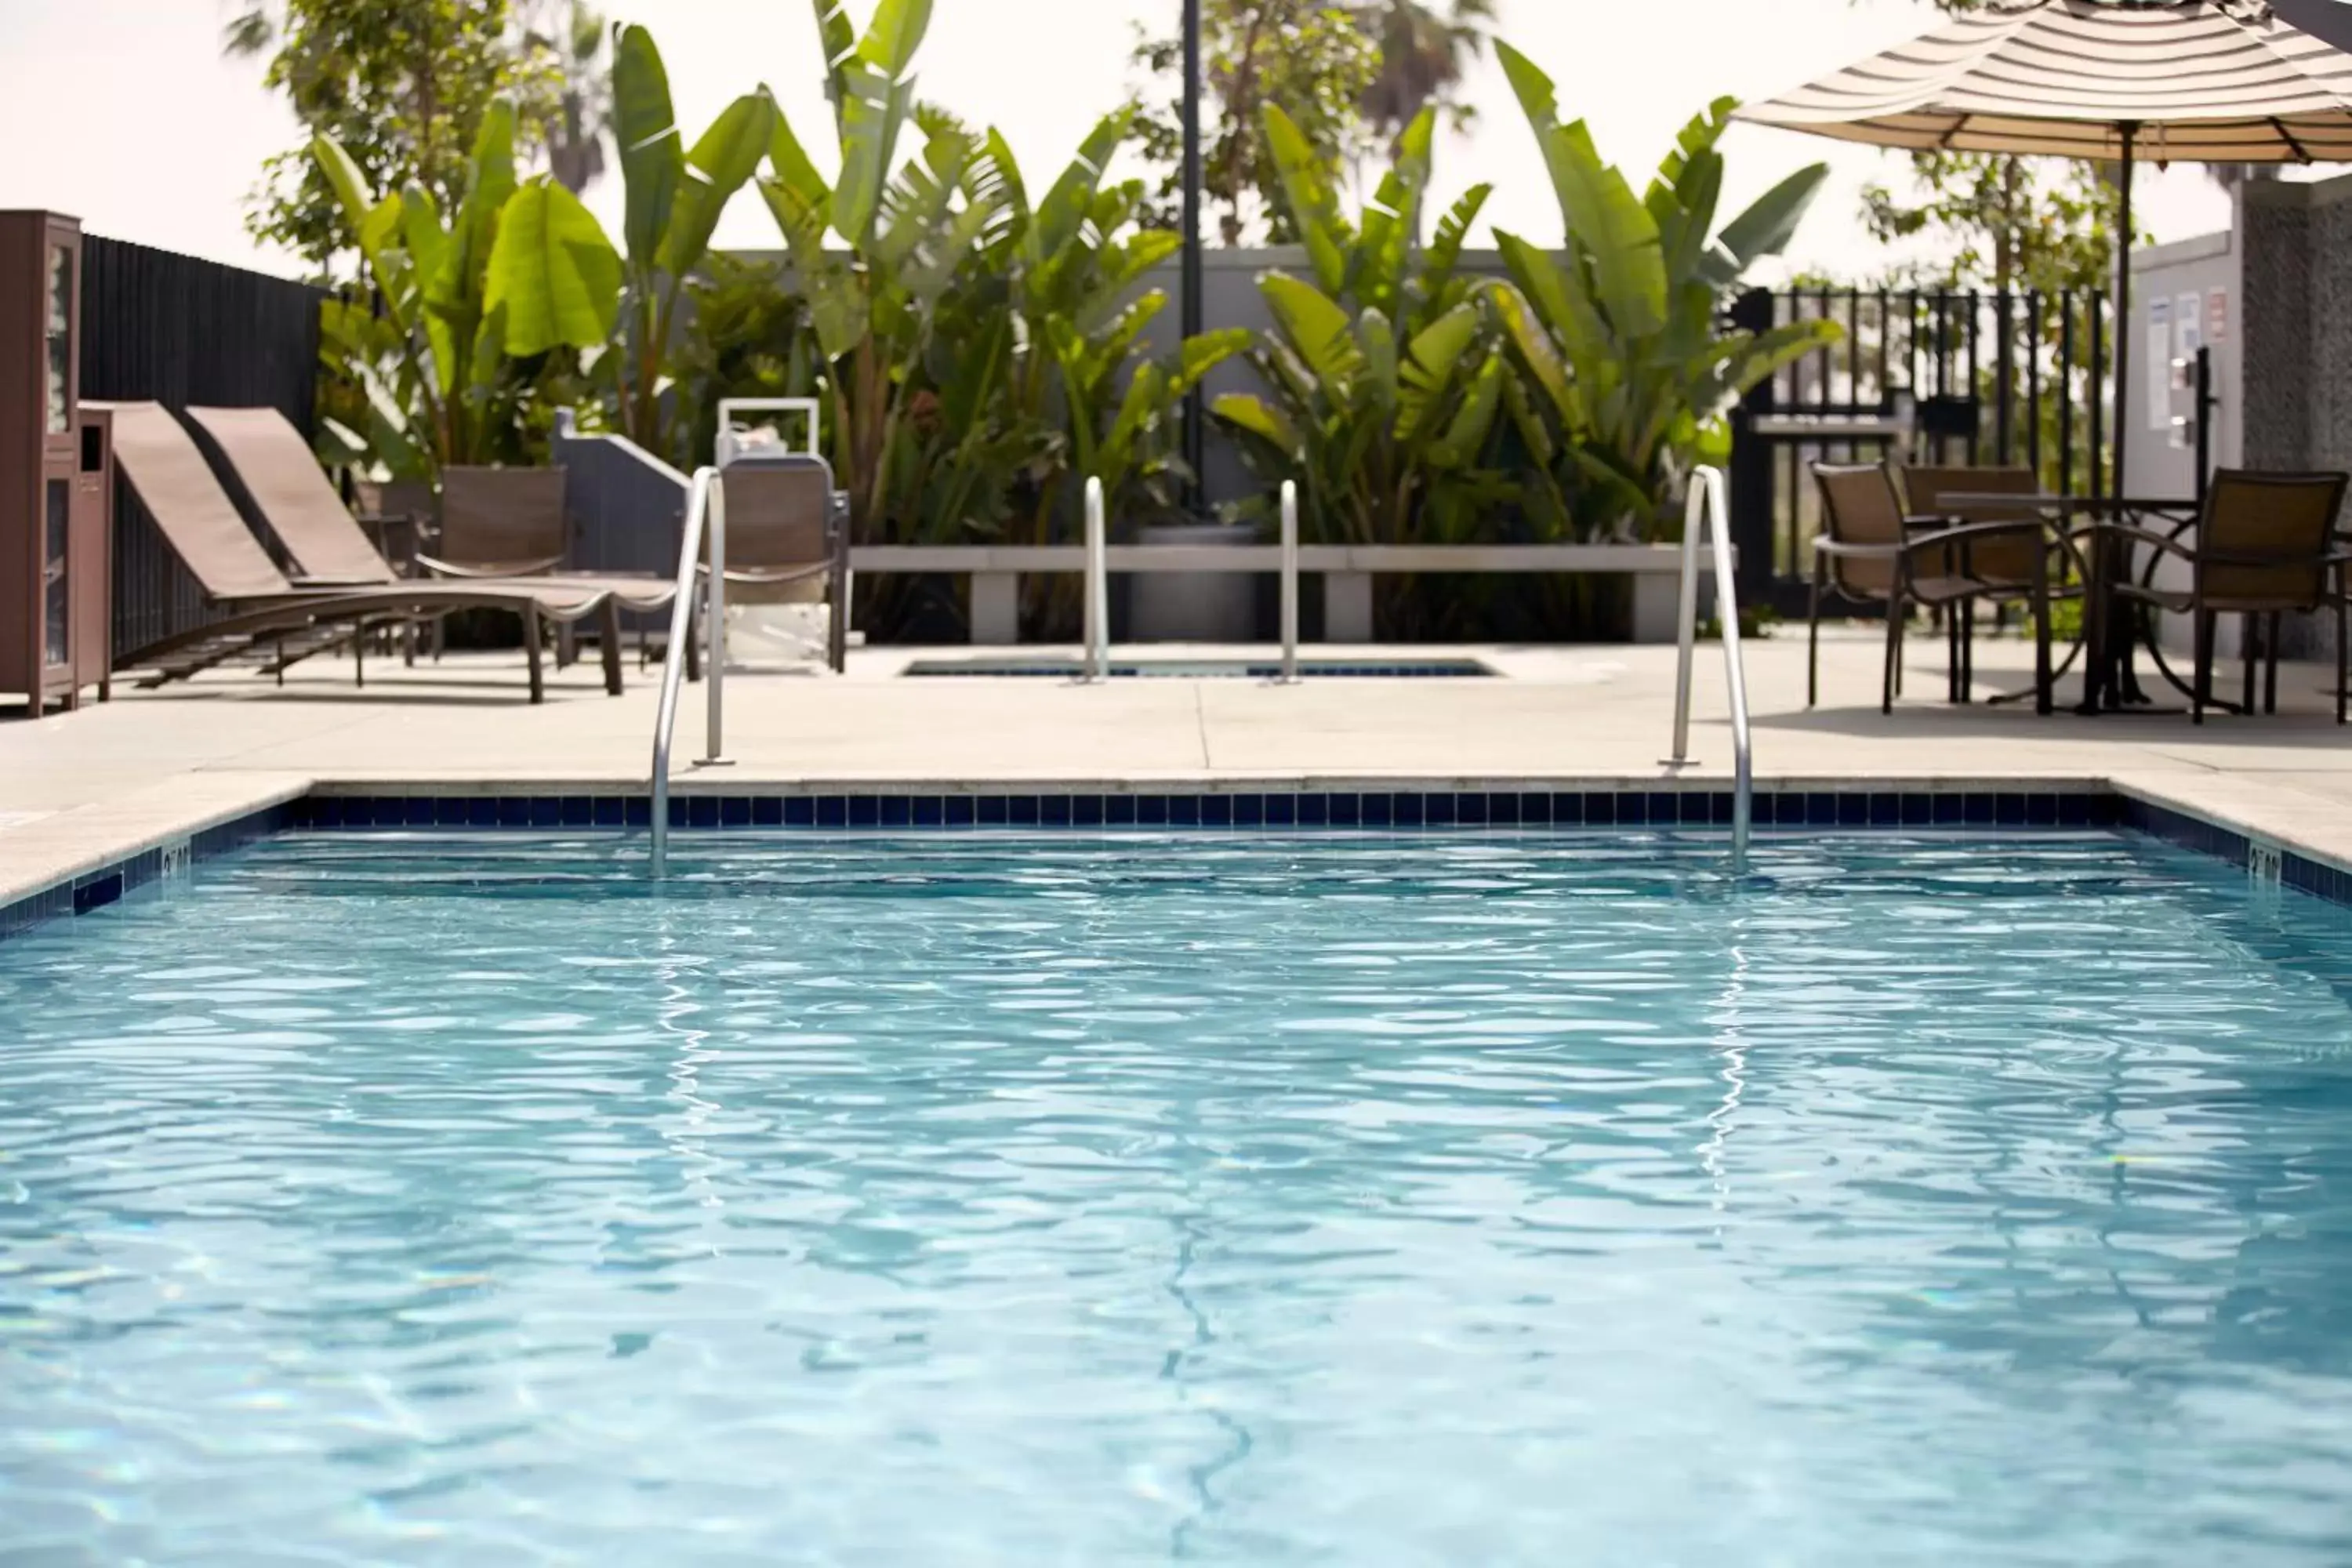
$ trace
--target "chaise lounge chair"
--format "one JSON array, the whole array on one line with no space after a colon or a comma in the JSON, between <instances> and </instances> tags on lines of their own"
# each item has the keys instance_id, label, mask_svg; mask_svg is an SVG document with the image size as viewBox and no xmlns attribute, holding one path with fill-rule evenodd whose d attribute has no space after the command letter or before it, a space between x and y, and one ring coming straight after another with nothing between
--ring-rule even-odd
<instances>
[{"instance_id":1,"label":"chaise lounge chair","mask_svg":"<svg viewBox=\"0 0 2352 1568\"><path fill-rule=\"evenodd\" d=\"M143 502L161 533L223 618L131 651L116 661L122 669L147 672L140 684L150 689L236 659L257 658L265 673L277 675L304 658L348 645L358 650L366 633L473 607L505 611L523 620L531 701L543 700L541 622L570 623L601 612L606 626L604 668L608 691L621 691L617 605L608 592L579 584L449 583L374 580L357 585L289 577L278 568L247 525L186 430L157 403L101 405L111 412L116 466Z\"/></svg>"},{"instance_id":2,"label":"chaise lounge chair","mask_svg":"<svg viewBox=\"0 0 2352 1568\"><path fill-rule=\"evenodd\" d=\"M190 408L187 415L215 443L266 524L308 579L322 583L376 585L402 581L343 503L301 436L276 408ZM469 577L467 582L475 588L610 595L627 610L659 610L672 604L676 585L665 579L634 575L536 572L489 578ZM607 666L616 668L617 647Z\"/></svg>"},{"instance_id":3,"label":"chaise lounge chair","mask_svg":"<svg viewBox=\"0 0 2352 1568\"><path fill-rule=\"evenodd\" d=\"M821 457L795 455L730 465L723 476L727 536L727 572L730 602L741 605L825 604L830 606L825 653L827 665L837 674L845 669L850 616L851 576L848 497L834 488L832 468Z\"/></svg>"}]
</instances>

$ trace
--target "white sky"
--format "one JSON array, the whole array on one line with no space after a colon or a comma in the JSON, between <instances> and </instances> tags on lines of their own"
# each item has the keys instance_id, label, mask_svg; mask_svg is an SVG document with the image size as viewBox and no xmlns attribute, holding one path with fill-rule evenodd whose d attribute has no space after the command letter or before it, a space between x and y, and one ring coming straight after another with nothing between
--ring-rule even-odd
<instances>
[{"instance_id":1,"label":"white sky","mask_svg":"<svg viewBox=\"0 0 2352 1568\"><path fill-rule=\"evenodd\" d=\"M0 207L49 207L79 216L94 232L290 275L288 259L258 253L242 228L243 204L262 158L296 142L291 115L259 86L257 64L222 60L217 45L231 0L0 0ZM1602 150L1639 182L1687 116L1717 93L1760 99L1931 26L1936 15L1925 0L1503 0L1501 32L1558 79L1564 111L1589 119ZM939 0L920 67L924 95L1006 134L1034 187L1049 182L1095 121L1123 99L1134 22L1166 26L1179 0ZM821 162L831 142L810 8L795 0L612 0L607 9L655 29L689 139L733 96L766 79ZM1801 163L1827 159L1835 174L1792 249L1790 261L1839 272L1874 272L1886 258L1858 228L1855 194L1868 180L1900 176L1899 157L1789 132L1741 127L1727 141L1727 214ZM1558 214L1531 139L1497 68L1486 60L1470 89L1484 118L1473 136L1441 148L1437 179L1444 200L1479 178L1496 184L1489 221L1540 239L1558 237ZM2147 174L2140 207L2159 241L2225 227L2228 204L2200 170ZM730 210L720 244L771 248L777 239L763 205L748 194ZM590 196L615 234L621 195L616 176Z\"/></svg>"}]
</instances>

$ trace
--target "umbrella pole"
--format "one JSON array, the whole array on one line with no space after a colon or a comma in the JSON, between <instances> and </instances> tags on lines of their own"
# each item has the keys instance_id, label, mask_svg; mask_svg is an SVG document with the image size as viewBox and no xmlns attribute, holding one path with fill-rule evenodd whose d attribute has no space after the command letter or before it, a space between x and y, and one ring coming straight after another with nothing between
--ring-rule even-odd
<instances>
[{"instance_id":1,"label":"umbrella pole","mask_svg":"<svg viewBox=\"0 0 2352 1568\"><path fill-rule=\"evenodd\" d=\"M2132 260L2136 233L2133 217L2136 142L2139 125L2127 121L2121 125L2117 309L2115 357L2116 381L2115 401L2113 499L2126 496L2126 457L2130 429L2126 416L2135 325L2132 311ZM2148 700L2137 681L2133 655L2133 631L2128 620L2115 629L2113 680L2116 697L2122 705L2145 704ZM2118 552L2126 563L2131 558L2128 549ZM2122 521L2120 510L2113 515Z\"/></svg>"},{"instance_id":2,"label":"umbrella pole","mask_svg":"<svg viewBox=\"0 0 2352 1568\"><path fill-rule=\"evenodd\" d=\"M2121 146L2117 293L2114 360L2116 371L2113 485L2109 494L2119 497L2125 493L2125 462L2128 432L2128 381L2133 337L2131 260L2134 247L2133 205L2136 139L2139 127L2136 122L2126 121L2120 123Z\"/></svg>"}]
</instances>

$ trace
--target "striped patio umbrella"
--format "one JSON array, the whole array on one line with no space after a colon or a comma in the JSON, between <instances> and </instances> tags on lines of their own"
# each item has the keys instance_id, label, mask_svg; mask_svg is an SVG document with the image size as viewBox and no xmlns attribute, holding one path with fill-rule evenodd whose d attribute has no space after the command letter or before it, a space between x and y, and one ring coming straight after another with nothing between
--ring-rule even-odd
<instances>
[{"instance_id":1,"label":"striped patio umbrella","mask_svg":"<svg viewBox=\"0 0 2352 1568\"><path fill-rule=\"evenodd\" d=\"M1993 0L1931 33L1768 101L1744 106L1738 116L1753 122L1895 148L2055 156L2120 163L2119 229L2126 250L2118 277L2119 320L2129 323L2132 173L2136 162L2306 163L2352 160L2352 57L2283 18L2268 0ZM2352 8L2333 0L2299 0L2323 21L2352 21ZM2130 331L2116 333L2116 397L2120 401L2129 371ZM2115 470L2120 486L2126 426L2117 408Z\"/></svg>"}]
</instances>

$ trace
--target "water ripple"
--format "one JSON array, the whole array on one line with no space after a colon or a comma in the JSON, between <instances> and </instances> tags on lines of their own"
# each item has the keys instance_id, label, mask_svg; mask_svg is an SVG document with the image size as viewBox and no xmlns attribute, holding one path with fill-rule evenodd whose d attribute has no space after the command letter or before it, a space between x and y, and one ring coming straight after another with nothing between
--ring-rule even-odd
<instances>
[{"instance_id":1,"label":"water ripple","mask_svg":"<svg viewBox=\"0 0 2352 1568\"><path fill-rule=\"evenodd\" d=\"M1770 839L1739 887L1709 846L1632 832L1598 837L690 837L672 890L648 893L639 848L589 839L341 835L278 840L203 869L194 883L0 944L10 1068L0 1093L0 1557L54 1563L2344 1563L2352 1547L2352 917L2122 837Z\"/></svg>"}]
</instances>

